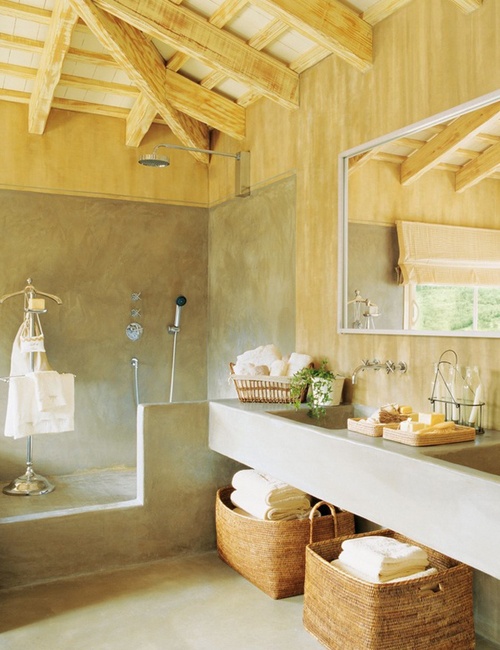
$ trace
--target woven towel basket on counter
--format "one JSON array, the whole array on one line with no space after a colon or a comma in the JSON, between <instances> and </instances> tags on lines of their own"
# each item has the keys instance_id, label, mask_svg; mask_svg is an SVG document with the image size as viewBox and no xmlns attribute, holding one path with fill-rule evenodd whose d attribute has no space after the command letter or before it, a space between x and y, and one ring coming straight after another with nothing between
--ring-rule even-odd
<instances>
[{"instance_id":1,"label":"woven towel basket on counter","mask_svg":"<svg viewBox=\"0 0 500 650\"><path fill-rule=\"evenodd\" d=\"M262 376L244 375L234 375L234 363L229 364L231 372L230 378L234 383L238 397L241 402L265 403L291 403L294 401L291 397L290 390L291 377L273 376L266 375ZM306 398L307 388L302 392L300 401L304 402Z\"/></svg>"},{"instance_id":2,"label":"woven towel basket on counter","mask_svg":"<svg viewBox=\"0 0 500 650\"><path fill-rule=\"evenodd\" d=\"M471 568L418 543L427 552L430 565L437 569L437 573L424 577L380 584L368 582L345 573L330 563L340 556L342 537L333 540L310 543L307 548L303 619L305 628L324 645L331 650L399 650L406 648L417 650L471 649L475 647L475 637L473 615L472 574ZM417 544L393 531L385 529L347 537L350 538L371 535L384 535L409 544Z\"/></svg>"},{"instance_id":3,"label":"woven towel basket on counter","mask_svg":"<svg viewBox=\"0 0 500 650\"><path fill-rule=\"evenodd\" d=\"M305 548L313 539L318 540L329 539L333 536L353 534L354 530L354 516L350 513L336 509L328 504L324 504L334 513L314 518L314 529L310 524L309 518L284 521L272 521L253 519L234 512L234 506L231 501L230 496L234 488L230 486L218 490L216 500L216 517L217 549L221 559L252 583L272 598L279 599L302 594L304 590L305 564ZM318 509L321 504L316 504L313 508Z\"/></svg>"}]
</instances>

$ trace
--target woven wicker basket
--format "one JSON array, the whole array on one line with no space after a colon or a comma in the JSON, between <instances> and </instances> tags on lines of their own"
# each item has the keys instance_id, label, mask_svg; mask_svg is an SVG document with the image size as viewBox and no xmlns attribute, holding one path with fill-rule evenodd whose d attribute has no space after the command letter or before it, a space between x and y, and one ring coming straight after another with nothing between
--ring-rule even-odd
<instances>
[{"instance_id":1,"label":"woven wicker basket","mask_svg":"<svg viewBox=\"0 0 500 650\"><path fill-rule=\"evenodd\" d=\"M230 485L217 491L216 511L217 550L221 559L252 583L272 598L277 599L298 595L304 593L305 561L305 550L312 537L318 540L330 538L339 535L348 535L354 533L354 517L351 513L340 511L314 519L314 526L311 526L309 519L301 519L286 521L274 521L254 520L236 513L230 498L233 489Z\"/></svg>"},{"instance_id":2,"label":"woven wicker basket","mask_svg":"<svg viewBox=\"0 0 500 650\"><path fill-rule=\"evenodd\" d=\"M475 647L475 639L472 602L472 569L425 546L419 545L427 552L430 564L439 571L435 575L393 583L373 584L346 574L329 563L340 555L342 538L328 541L312 543L307 547L303 622L306 629L330 650L401 650L405 648L416 650L458 649L463 650ZM411 540L390 530L379 530L364 534L383 535L414 544Z\"/></svg>"},{"instance_id":3,"label":"woven wicker basket","mask_svg":"<svg viewBox=\"0 0 500 650\"><path fill-rule=\"evenodd\" d=\"M267 403L293 403L290 393L291 377L234 375L234 364L230 363L231 376L229 377L233 380L240 402ZM307 388L302 392L300 401L304 402L306 398Z\"/></svg>"}]
</instances>

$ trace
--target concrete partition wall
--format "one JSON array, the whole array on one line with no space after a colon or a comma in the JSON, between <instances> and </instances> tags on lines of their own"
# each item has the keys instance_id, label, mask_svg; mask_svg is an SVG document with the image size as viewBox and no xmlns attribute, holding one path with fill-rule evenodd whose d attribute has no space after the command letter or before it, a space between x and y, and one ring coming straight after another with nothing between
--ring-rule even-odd
<instances>
[{"instance_id":1,"label":"concrete partition wall","mask_svg":"<svg viewBox=\"0 0 500 650\"><path fill-rule=\"evenodd\" d=\"M188 403L142 405L139 410L139 443L143 451L146 470L144 477L144 504L127 508L78 513L0 525L0 589L46 581L77 574L95 572L182 554L189 555L215 549L214 509L216 489L229 483L238 464L208 449L208 402Z\"/></svg>"}]
</instances>

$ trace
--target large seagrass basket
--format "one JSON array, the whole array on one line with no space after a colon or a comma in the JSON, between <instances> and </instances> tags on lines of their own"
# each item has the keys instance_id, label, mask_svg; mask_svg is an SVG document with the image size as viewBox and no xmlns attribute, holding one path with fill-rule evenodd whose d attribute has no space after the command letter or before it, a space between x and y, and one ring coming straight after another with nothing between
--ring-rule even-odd
<instances>
[{"instance_id":1,"label":"large seagrass basket","mask_svg":"<svg viewBox=\"0 0 500 650\"><path fill-rule=\"evenodd\" d=\"M304 593L305 561L306 546L313 540L324 540L340 535L348 535L354 533L354 517L350 512L340 511L322 501L314 506L317 511L321 505L327 506L333 513L314 518L314 527L307 518L285 521L268 521L248 518L235 512L229 496L234 489L230 486L218 490L216 500L216 519L217 547L219 555L226 563L272 598L279 599Z\"/></svg>"},{"instance_id":2,"label":"large seagrass basket","mask_svg":"<svg viewBox=\"0 0 500 650\"><path fill-rule=\"evenodd\" d=\"M307 547L303 621L305 628L324 645L331 650L453 650L475 648L475 638L473 618L472 573L471 568L420 544L428 554L430 565L437 569L437 573L429 576L390 583L376 584L348 575L330 563L340 555L342 538L312 543ZM393 531L383 529L348 538L374 534L388 536L404 542L416 543Z\"/></svg>"}]
</instances>

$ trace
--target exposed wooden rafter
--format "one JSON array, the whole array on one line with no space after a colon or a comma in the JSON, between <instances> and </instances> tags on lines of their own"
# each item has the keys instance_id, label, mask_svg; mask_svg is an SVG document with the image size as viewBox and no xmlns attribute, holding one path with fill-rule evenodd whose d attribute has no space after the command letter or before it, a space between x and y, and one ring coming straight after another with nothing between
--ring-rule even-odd
<instances>
[{"instance_id":1,"label":"exposed wooden rafter","mask_svg":"<svg viewBox=\"0 0 500 650\"><path fill-rule=\"evenodd\" d=\"M173 132L185 146L203 149L209 149L209 136L207 126L180 112L166 98L165 88L166 82L166 72L163 60L156 49L141 31L102 11L90 0L70 0L72 5L101 43L120 64L139 89L148 99L169 126ZM208 154L195 152L195 157L202 162L208 163Z\"/></svg>"},{"instance_id":2,"label":"exposed wooden rafter","mask_svg":"<svg viewBox=\"0 0 500 650\"><path fill-rule=\"evenodd\" d=\"M60 79L63 62L70 45L71 35L78 18L77 14L67 0L56 0L52 14L47 37L43 50L29 104L28 131L34 134L42 134L45 128L55 91Z\"/></svg>"},{"instance_id":3,"label":"exposed wooden rafter","mask_svg":"<svg viewBox=\"0 0 500 650\"><path fill-rule=\"evenodd\" d=\"M358 14L337 0L310 0L306 3L301 0L251 0L253 4L260 6L279 17L282 21L313 40L319 45L343 58L363 72L372 67L372 31L371 26L360 18Z\"/></svg>"},{"instance_id":4,"label":"exposed wooden rafter","mask_svg":"<svg viewBox=\"0 0 500 650\"><path fill-rule=\"evenodd\" d=\"M240 39L212 25L206 20L181 6L175 6L170 1L152 0L138 3L134 0L95 0L95 5L144 33L188 54L208 66L224 73L238 81L256 88L265 96L287 108L298 108L299 94L298 75L274 58L250 47Z\"/></svg>"},{"instance_id":5,"label":"exposed wooden rafter","mask_svg":"<svg viewBox=\"0 0 500 650\"><path fill-rule=\"evenodd\" d=\"M480 132L482 128L490 122L496 119L500 111L500 101L457 118L405 161L401 166L400 178L403 185L413 182L442 161L447 155L461 147L465 140L475 134Z\"/></svg>"},{"instance_id":6,"label":"exposed wooden rafter","mask_svg":"<svg viewBox=\"0 0 500 650\"><path fill-rule=\"evenodd\" d=\"M364 14L355 9L359 0L189 0L54 0L53 10L34 6L32 0L0 0L0 46L5 50L0 63L3 84L0 100L28 104L28 132L43 135L52 108L116 117L125 121L125 144L138 147L154 122L167 125L184 146L210 150L211 130L219 131L240 142L246 138L246 108L265 97L290 111L299 107L299 75L328 56L340 57L362 72L373 66L373 26L410 3L425 0L363 0ZM475 143L476 151L455 143L448 148L460 157L440 162L425 141L408 142L403 144L411 151L410 159L399 151L370 152L351 162L351 171L371 160L390 160L403 166L405 182L410 182L431 166L456 172L469 163L468 171L457 178L457 188L469 186L481 175L497 178L499 171L485 172L494 163L493 151L486 155L487 142ZM482 7L482 0L448 0L467 14ZM496 131L481 133L491 146L498 144ZM199 161L208 162L208 154L192 152Z\"/></svg>"},{"instance_id":7,"label":"exposed wooden rafter","mask_svg":"<svg viewBox=\"0 0 500 650\"><path fill-rule=\"evenodd\" d=\"M488 148L476 158L465 165L456 175L456 191L461 192L471 187L490 175L498 169L500 169L500 142Z\"/></svg>"}]
</instances>

